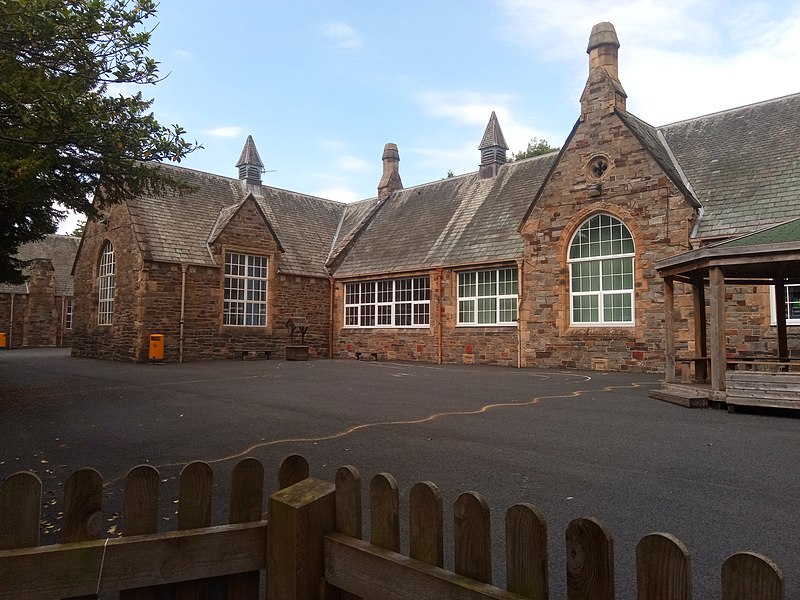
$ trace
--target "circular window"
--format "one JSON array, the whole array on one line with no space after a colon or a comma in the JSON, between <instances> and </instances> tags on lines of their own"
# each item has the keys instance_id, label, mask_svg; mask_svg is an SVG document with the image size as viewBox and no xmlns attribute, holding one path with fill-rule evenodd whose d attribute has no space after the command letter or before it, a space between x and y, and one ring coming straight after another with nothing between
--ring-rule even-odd
<instances>
[{"instance_id":1,"label":"circular window","mask_svg":"<svg viewBox=\"0 0 800 600\"><path fill-rule=\"evenodd\" d=\"M604 179L610 167L610 161L608 157L604 155L595 155L588 163L586 169L589 177L595 180L600 180Z\"/></svg>"}]
</instances>

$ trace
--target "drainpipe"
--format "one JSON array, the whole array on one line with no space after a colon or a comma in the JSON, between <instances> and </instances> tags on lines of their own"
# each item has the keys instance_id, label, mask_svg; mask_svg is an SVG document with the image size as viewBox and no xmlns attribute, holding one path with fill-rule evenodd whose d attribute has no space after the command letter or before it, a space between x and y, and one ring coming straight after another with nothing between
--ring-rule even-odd
<instances>
[{"instance_id":1,"label":"drainpipe","mask_svg":"<svg viewBox=\"0 0 800 600\"><path fill-rule=\"evenodd\" d=\"M15 293L11 292L10 312L9 335L8 337L7 346L9 350L12 349L13 332L14 322L14 307Z\"/></svg>"},{"instance_id":2,"label":"drainpipe","mask_svg":"<svg viewBox=\"0 0 800 600\"><path fill-rule=\"evenodd\" d=\"M65 299L63 295L61 298L61 314L59 330L57 335L59 335L59 348L63 347L63 341L65 326Z\"/></svg>"},{"instance_id":3,"label":"drainpipe","mask_svg":"<svg viewBox=\"0 0 800 600\"><path fill-rule=\"evenodd\" d=\"M185 302L186 277L187 267L186 264L181 264L181 290L180 313L179 349L179 363L183 363L184 330Z\"/></svg>"},{"instance_id":4,"label":"drainpipe","mask_svg":"<svg viewBox=\"0 0 800 600\"><path fill-rule=\"evenodd\" d=\"M438 364L442 366L443 360L443 282L443 272L442 267L437 267L437 275L439 282L439 291L438 314Z\"/></svg>"},{"instance_id":5,"label":"drainpipe","mask_svg":"<svg viewBox=\"0 0 800 600\"><path fill-rule=\"evenodd\" d=\"M331 275L329 278L330 289L329 296L329 359L333 359L333 347L334 325L334 279Z\"/></svg>"},{"instance_id":6,"label":"drainpipe","mask_svg":"<svg viewBox=\"0 0 800 600\"><path fill-rule=\"evenodd\" d=\"M522 369L522 342L521 327L522 321L521 314L521 310L523 302L524 278L523 261L518 261L518 313L517 322L518 344L518 363L517 368Z\"/></svg>"}]
</instances>

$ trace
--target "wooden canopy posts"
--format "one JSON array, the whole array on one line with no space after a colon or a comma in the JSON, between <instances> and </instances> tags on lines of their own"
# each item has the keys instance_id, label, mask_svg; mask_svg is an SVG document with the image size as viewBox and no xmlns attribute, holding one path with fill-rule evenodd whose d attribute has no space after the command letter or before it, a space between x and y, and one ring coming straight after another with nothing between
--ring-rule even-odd
<instances>
[{"instance_id":1,"label":"wooden canopy posts","mask_svg":"<svg viewBox=\"0 0 800 600\"><path fill-rule=\"evenodd\" d=\"M800 409L800 364L800 355L791 356L787 331L785 285L800 284L800 219L794 221L723 243L698 249L660 262L655 267L664 279L665 317L665 387L650 394L655 397L691 406L696 405L688 397L691 393L680 387L677 375L677 364L694 364L694 387L698 390L709 388L705 393L710 399L735 404L743 404ZM777 353L771 356L728 355L726 323L726 288L730 286L775 286ZM676 352L675 325L675 285L678 281L692 288L695 352L692 356L678 356Z\"/></svg>"}]
</instances>

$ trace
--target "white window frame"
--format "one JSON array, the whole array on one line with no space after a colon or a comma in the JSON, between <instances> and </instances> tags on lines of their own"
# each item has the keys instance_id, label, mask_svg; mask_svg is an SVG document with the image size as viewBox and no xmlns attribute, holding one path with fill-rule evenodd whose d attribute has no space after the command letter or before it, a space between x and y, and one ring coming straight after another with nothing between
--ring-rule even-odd
<instances>
[{"instance_id":1,"label":"white window frame","mask_svg":"<svg viewBox=\"0 0 800 600\"><path fill-rule=\"evenodd\" d=\"M70 298L65 300L65 329L70 330L72 329L73 321L73 300L74 299Z\"/></svg>"},{"instance_id":2,"label":"white window frame","mask_svg":"<svg viewBox=\"0 0 800 600\"><path fill-rule=\"evenodd\" d=\"M430 328L430 275L352 282L345 283L344 304L344 328Z\"/></svg>"},{"instance_id":3,"label":"white window frame","mask_svg":"<svg viewBox=\"0 0 800 600\"><path fill-rule=\"evenodd\" d=\"M457 272L457 326L464 327L482 327L517 326L519 317L519 275L518 270L516 266L472 271ZM493 311L495 320L487 322L481 322L481 313L485 314L493 312L481 307L481 303L494 301ZM511 310L513 318L509 319L502 316ZM509 284L516 291L510 292L508 288Z\"/></svg>"},{"instance_id":4,"label":"white window frame","mask_svg":"<svg viewBox=\"0 0 800 600\"><path fill-rule=\"evenodd\" d=\"M113 246L110 241L106 241L102 248L98 269L97 286L98 284L98 325L112 325L113 321L115 294L115 255Z\"/></svg>"},{"instance_id":5,"label":"white window frame","mask_svg":"<svg viewBox=\"0 0 800 600\"><path fill-rule=\"evenodd\" d=\"M791 312L791 308L789 304L789 297L790 288L794 288L800 291L800 284L785 284L785 292L787 295L787 313L786 326L800 326L800 318L790 318ZM769 287L770 291L771 325L777 325L777 307L775 286L771 285ZM798 314L800 314L800 308L798 308Z\"/></svg>"},{"instance_id":6,"label":"white window frame","mask_svg":"<svg viewBox=\"0 0 800 600\"><path fill-rule=\"evenodd\" d=\"M567 249L567 261L569 269L570 323L572 327L634 327L636 310L635 301L635 242L629 228L619 218L606 213L594 214L582 222L573 235ZM612 296L628 296L630 300L630 320L605 319L605 301ZM598 320L575 320L576 302L576 298L596 298ZM596 273L589 276L598 280L598 289L574 291L577 276L575 269L591 268L596 265ZM626 237L604 239L601 230L607 227L615 228L618 224L629 235L631 250L625 251ZM630 260L630 273L605 274L603 270L610 266L609 262L617 259ZM625 276L630 275L630 286L624 286L618 289L606 289L604 282L606 277ZM589 255L573 257L573 246L578 242L579 254L581 246L587 247ZM599 219L600 227L584 229L595 219ZM599 254L591 255L592 249L596 245L600 250ZM619 244L620 252L614 252L614 244ZM608 225L603 224L603 218L610 219ZM603 252L604 247L608 247L611 251ZM584 236L579 243L578 236ZM588 241L583 241L588 233Z\"/></svg>"},{"instance_id":7,"label":"white window frame","mask_svg":"<svg viewBox=\"0 0 800 600\"><path fill-rule=\"evenodd\" d=\"M238 252L225 252L224 283L223 325L231 327L267 327L268 297L269 257Z\"/></svg>"}]
</instances>

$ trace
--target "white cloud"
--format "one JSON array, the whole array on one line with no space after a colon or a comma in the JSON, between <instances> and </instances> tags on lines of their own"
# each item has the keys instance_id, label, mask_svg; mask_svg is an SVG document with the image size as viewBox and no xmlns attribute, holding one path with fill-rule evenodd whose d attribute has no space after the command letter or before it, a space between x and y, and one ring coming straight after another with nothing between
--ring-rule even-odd
<instances>
[{"instance_id":1,"label":"white cloud","mask_svg":"<svg viewBox=\"0 0 800 600\"><path fill-rule=\"evenodd\" d=\"M322 33L329 41L332 48L352 49L362 47L363 43L361 38L355 30L348 24L339 22L331 22L322 26Z\"/></svg>"},{"instance_id":2,"label":"white cloud","mask_svg":"<svg viewBox=\"0 0 800 600\"><path fill-rule=\"evenodd\" d=\"M228 138L242 137L245 133L245 128L238 126L222 126L210 130L206 130L203 132L213 137Z\"/></svg>"},{"instance_id":3,"label":"white cloud","mask_svg":"<svg viewBox=\"0 0 800 600\"><path fill-rule=\"evenodd\" d=\"M356 172L365 172L375 167L374 165L362 159L349 155L345 155L336 159L336 166L345 171Z\"/></svg>"},{"instance_id":4,"label":"white cloud","mask_svg":"<svg viewBox=\"0 0 800 600\"><path fill-rule=\"evenodd\" d=\"M358 194L358 193L347 187L343 186L334 186L321 189L313 192L313 195L323 198L336 201L348 203L362 199Z\"/></svg>"},{"instance_id":5,"label":"white cloud","mask_svg":"<svg viewBox=\"0 0 800 600\"><path fill-rule=\"evenodd\" d=\"M515 100L515 96L500 93L494 94L457 91L430 91L418 94L417 99L425 112L431 116L451 120L460 125L470 126L470 131L474 131L475 141L468 147L474 164L478 145L492 112L495 112L507 143L512 152L525 149L532 138L545 139L556 145L552 134L531 125L515 117L516 111L511 107ZM457 153L463 157L466 152L466 147Z\"/></svg>"},{"instance_id":6,"label":"white cloud","mask_svg":"<svg viewBox=\"0 0 800 600\"><path fill-rule=\"evenodd\" d=\"M593 0L573 0L568 5L542 0L498 0L506 16L506 33L510 40L532 54L530 59L562 64L580 86L588 72L588 58L584 53L592 25L600 21L613 22L620 40L620 79L628 94L628 108L643 119L657 125L796 92L798 79L790 74L800 72L800 5L792 3L747 2L743 0L624 0L598 8Z\"/></svg>"},{"instance_id":7,"label":"white cloud","mask_svg":"<svg viewBox=\"0 0 800 600\"><path fill-rule=\"evenodd\" d=\"M180 59L186 61L193 61L194 57L191 52L183 49L179 49L175 51L175 55Z\"/></svg>"}]
</instances>

